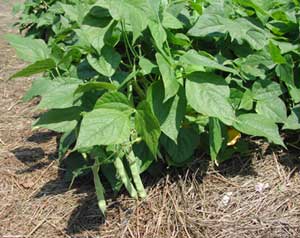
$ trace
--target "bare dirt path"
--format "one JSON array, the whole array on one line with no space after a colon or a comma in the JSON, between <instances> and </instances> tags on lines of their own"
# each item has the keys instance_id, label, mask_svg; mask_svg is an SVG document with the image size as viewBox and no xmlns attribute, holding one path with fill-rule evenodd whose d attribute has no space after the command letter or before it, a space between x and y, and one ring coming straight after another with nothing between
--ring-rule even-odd
<instances>
[{"instance_id":1,"label":"bare dirt path","mask_svg":"<svg viewBox=\"0 0 300 238\"><path fill-rule=\"evenodd\" d=\"M10 11L14 1L0 1L0 238L18 237L35 238L69 237L78 238L90 237L113 238L118 237L127 238L196 238L200 237L211 238L227 238L300 237L300 173L299 152L293 152L265 150L263 145L258 148L248 158L232 160L218 168L212 167L207 159L200 159L188 169L168 171L158 178L145 178L148 182L148 196L144 201L136 202L123 193L116 198L110 198L107 217L105 223L98 212L92 182L87 178L81 179L70 191L67 183L63 182L64 171L55 160L56 156L56 134L46 131L31 131L31 124L34 120L34 109L35 101L25 104L21 102L22 96L31 83L31 79L22 79L7 81L9 75L26 65L17 59L14 50L1 38L4 34L15 31L10 27L14 21Z\"/></svg>"}]
</instances>

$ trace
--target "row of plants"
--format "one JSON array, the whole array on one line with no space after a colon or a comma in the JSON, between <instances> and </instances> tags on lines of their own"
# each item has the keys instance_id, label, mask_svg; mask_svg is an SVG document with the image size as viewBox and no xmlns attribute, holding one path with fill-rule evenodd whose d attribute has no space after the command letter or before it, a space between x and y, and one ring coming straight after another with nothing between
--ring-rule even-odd
<instances>
[{"instance_id":1,"label":"row of plants","mask_svg":"<svg viewBox=\"0 0 300 238\"><path fill-rule=\"evenodd\" d=\"M231 158L233 154L247 152L247 145L240 135L248 135L265 138L272 143L285 147L285 143L280 135L281 130L287 132L300 129L299 30L300 19L299 14L300 4L298 0L89 0L83 1L75 0L29 0L15 7L15 12L19 12L20 18L16 24L26 37L8 34L6 38L15 49L19 57L30 64L11 78L24 77L42 73L43 77L36 77L31 88L24 97L24 102L37 97L41 98L37 107L42 113L34 124L33 128L43 128L62 133L59 145L59 158L67 164L69 178L73 181L77 177L89 173L93 175L99 207L104 214L106 209L104 180L108 181L113 191L117 192L124 186L130 196L144 198L146 194L140 175L159 162L172 166L185 166L196 158L195 153L200 147L206 150L216 165Z\"/></svg>"}]
</instances>

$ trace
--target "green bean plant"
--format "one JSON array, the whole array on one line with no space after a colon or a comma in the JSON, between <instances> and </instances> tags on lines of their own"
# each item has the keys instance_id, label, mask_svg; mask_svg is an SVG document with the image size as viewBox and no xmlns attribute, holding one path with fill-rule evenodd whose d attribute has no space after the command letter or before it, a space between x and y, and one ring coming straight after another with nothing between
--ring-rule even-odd
<instances>
[{"instance_id":1,"label":"green bean plant","mask_svg":"<svg viewBox=\"0 0 300 238\"><path fill-rule=\"evenodd\" d=\"M100 0L41 1L29 0L19 7L21 13L18 25L28 36L9 35L5 37L15 49L19 57L30 64L10 78L25 77L43 73L34 80L31 88L24 97L25 102L37 97L42 98L36 108L43 112L33 124L33 128L45 128L62 134L59 145L59 159L64 161L68 169L68 175L72 181L82 174L92 174L100 209L105 214L105 189L101 180L107 180L114 191L118 192L123 186L133 198L147 197L140 175L159 161L171 166L185 166L192 161L199 146L207 150L216 166L236 153L244 153L247 149L242 134L265 138L272 143L286 147L280 133L300 130L299 27L299 10L300 4L298 0Z\"/></svg>"}]
</instances>

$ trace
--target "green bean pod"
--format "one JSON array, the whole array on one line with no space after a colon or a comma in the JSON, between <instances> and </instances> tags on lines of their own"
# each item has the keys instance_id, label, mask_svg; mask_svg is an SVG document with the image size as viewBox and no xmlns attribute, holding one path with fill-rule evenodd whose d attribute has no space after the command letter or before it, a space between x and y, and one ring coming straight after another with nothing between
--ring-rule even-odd
<instances>
[{"instance_id":1,"label":"green bean pod","mask_svg":"<svg viewBox=\"0 0 300 238\"><path fill-rule=\"evenodd\" d=\"M121 159L122 158L116 157L116 159L114 161L114 165L118 174L119 175L122 182L129 193L131 197L137 198L138 196L137 192L135 188L131 182L129 177L127 173L123 163Z\"/></svg>"},{"instance_id":2,"label":"green bean pod","mask_svg":"<svg viewBox=\"0 0 300 238\"><path fill-rule=\"evenodd\" d=\"M144 188L143 184L140 177L139 169L136 157L135 156L133 151L131 150L129 154L127 155L127 159L129 163L129 165L131 172L134 183L137 191L140 198L145 198L146 196L146 192Z\"/></svg>"}]
</instances>

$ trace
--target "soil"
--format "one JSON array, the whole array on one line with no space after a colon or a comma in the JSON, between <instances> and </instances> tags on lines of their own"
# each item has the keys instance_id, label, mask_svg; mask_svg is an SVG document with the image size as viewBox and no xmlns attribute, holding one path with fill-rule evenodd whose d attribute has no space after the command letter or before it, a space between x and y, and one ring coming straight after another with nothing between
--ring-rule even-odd
<instances>
[{"instance_id":1,"label":"soil","mask_svg":"<svg viewBox=\"0 0 300 238\"><path fill-rule=\"evenodd\" d=\"M15 20L11 13L12 4L19 1L0 1L0 238L24 237L33 238L71 237L75 238L94 237L166 238L201 237L235 238L252 237L300 237L300 155L299 145L295 145L287 151L272 147L258 140L252 151L247 157L233 159L216 168L209 161L203 153L195 162L185 169L167 169L155 178L146 175L144 178L148 195L144 201L136 201L123 192L116 196L108 195L108 210L106 219L102 218L98 210L92 181L88 177L78 180L71 189L64 179L65 170L57 162L57 134L44 130L31 131L31 125L37 114L35 110L36 100L25 104L20 100L30 86L32 79L25 78L9 81L9 76L27 64L16 59L15 51L1 38L4 34L17 31L11 27Z\"/></svg>"}]
</instances>

